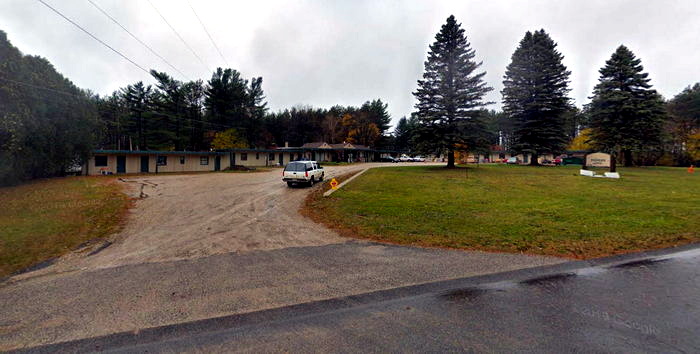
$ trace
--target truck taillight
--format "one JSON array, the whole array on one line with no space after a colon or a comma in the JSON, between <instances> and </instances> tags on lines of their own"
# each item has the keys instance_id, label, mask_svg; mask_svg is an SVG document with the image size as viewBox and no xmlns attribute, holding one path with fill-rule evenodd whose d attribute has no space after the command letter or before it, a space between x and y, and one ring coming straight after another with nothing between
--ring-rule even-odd
<instances>
[{"instance_id":1,"label":"truck taillight","mask_svg":"<svg viewBox=\"0 0 700 354\"><path fill-rule=\"evenodd\" d=\"M305 172L305 177L308 177L308 171Z\"/></svg>"}]
</instances>

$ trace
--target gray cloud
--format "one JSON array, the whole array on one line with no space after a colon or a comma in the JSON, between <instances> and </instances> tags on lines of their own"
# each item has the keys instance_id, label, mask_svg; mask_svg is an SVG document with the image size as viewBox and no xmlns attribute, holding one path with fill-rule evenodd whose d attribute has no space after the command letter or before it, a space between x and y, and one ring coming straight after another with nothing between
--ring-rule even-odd
<instances>
[{"instance_id":1,"label":"gray cloud","mask_svg":"<svg viewBox=\"0 0 700 354\"><path fill-rule=\"evenodd\" d=\"M334 104L357 105L374 98L385 100L395 121L414 110L412 93L421 74L428 46L448 15L454 14L464 27L490 84L495 88L487 100L499 102L502 77L511 55L525 31L543 28L550 33L565 56L565 63L572 72L571 95L578 105L585 103L599 77L597 72L617 46L624 43L641 58L656 88L666 97L671 97L690 84L700 81L700 41L696 40L700 32L700 3L694 0L680 1L623 0L615 1L571 1L549 0L527 1L274 1L242 2L190 0L231 65L247 77L262 76L270 107L275 110L299 104L327 107ZM152 83L150 77L96 42L36 1L20 0L1 0L0 5L0 22L11 41L25 53L44 56L79 86L104 94L139 80ZM205 67L184 47L146 1L93 0L192 79L208 79L213 68L224 64L184 0L153 0L155 5L210 67ZM50 4L141 65L176 74L84 0L47 0Z\"/></svg>"}]
</instances>

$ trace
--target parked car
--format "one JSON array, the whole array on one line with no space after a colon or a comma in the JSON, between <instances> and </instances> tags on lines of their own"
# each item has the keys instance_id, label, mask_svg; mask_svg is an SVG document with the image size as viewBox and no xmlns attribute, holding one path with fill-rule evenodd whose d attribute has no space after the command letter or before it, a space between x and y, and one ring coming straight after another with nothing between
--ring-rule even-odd
<instances>
[{"instance_id":1,"label":"parked car","mask_svg":"<svg viewBox=\"0 0 700 354\"><path fill-rule=\"evenodd\" d=\"M425 158L423 158L423 157L419 155L420 156L413 157L413 161L416 162L425 162Z\"/></svg>"},{"instance_id":2,"label":"parked car","mask_svg":"<svg viewBox=\"0 0 700 354\"><path fill-rule=\"evenodd\" d=\"M405 154L402 154L398 159L399 162L412 162L413 160L412 158Z\"/></svg>"},{"instance_id":3,"label":"parked car","mask_svg":"<svg viewBox=\"0 0 700 354\"><path fill-rule=\"evenodd\" d=\"M82 167L81 165L77 163L74 163L68 167L65 171L66 175L73 175L78 176L82 174Z\"/></svg>"},{"instance_id":4,"label":"parked car","mask_svg":"<svg viewBox=\"0 0 700 354\"><path fill-rule=\"evenodd\" d=\"M518 157L511 157L506 160L507 165L508 164L519 164L520 161L516 158Z\"/></svg>"},{"instance_id":5,"label":"parked car","mask_svg":"<svg viewBox=\"0 0 700 354\"><path fill-rule=\"evenodd\" d=\"M395 163L399 162L398 159L396 159L390 156L386 156L388 157L382 157L378 160L381 162L390 162Z\"/></svg>"},{"instance_id":6,"label":"parked car","mask_svg":"<svg viewBox=\"0 0 700 354\"><path fill-rule=\"evenodd\" d=\"M299 184L305 184L312 187L317 182L323 181L325 173L322 166L321 168L316 161L293 161L286 165L282 173L283 181L287 183L289 187Z\"/></svg>"}]
</instances>

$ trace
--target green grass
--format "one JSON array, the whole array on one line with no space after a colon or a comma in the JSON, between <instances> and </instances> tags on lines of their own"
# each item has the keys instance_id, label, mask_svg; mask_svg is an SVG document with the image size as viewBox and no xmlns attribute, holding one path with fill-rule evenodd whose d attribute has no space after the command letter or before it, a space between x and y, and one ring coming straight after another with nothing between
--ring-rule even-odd
<instances>
[{"instance_id":1,"label":"green grass","mask_svg":"<svg viewBox=\"0 0 700 354\"><path fill-rule=\"evenodd\" d=\"M113 178L87 177L70 177L41 180L18 186L0 188L0 265L0 278L67 252L87 241L106 236L117 230L129 205L129 201Z\"/></svg>"},{"instance_id":2,"label":"green grass","mask_svg":"<svg viewBox=\"0 0 700 354\"><path fill-rule=\"evenodd\" d=\"M546 167L483 165L479 167L464 168L452 169L426 166L414 167L380 168L370 170L328 198L322 198L316 193L307 202L307 208L314 219L352 235L400 244L542 254L578 258L587 258L676 245L700 240L700 174L690 174L681 168L620 168L621 180L577 176L579 167Z\"/></svg>"}]
</instances>

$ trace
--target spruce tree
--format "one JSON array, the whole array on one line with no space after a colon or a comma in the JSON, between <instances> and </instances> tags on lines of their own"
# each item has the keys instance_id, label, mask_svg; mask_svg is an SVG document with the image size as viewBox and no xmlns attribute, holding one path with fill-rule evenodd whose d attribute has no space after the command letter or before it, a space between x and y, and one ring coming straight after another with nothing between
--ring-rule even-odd
<instances>
[{"instance_id":1,"label":"spruce tree","mask_svg":"<svg viewBox=\"0 0 700 354\"><path fill-rule=\"evenodd\" d=\"M625 46L621 45L601 69L599 82L594 88L592 100L589 105L590 115L590 126L592 130L592 139L596 148L611 153L613 162L611 167L614 172L614 162L619 152L623 153L625 166L632 166L632 151L641 151L658 146L661 142L664 119L664 106L662 98L649 84L648 74L643 72L643 67L640 60Z\"/></svg>"},{"instance_id":2,"label":"spruce tree","mask_svg":"<svg viewBox=\"0 0 700 354\"><path fill-rule=\"evenodd\" d=\"M548 153L557 153L564 149L568 141L565 129L565 114L571 109L568 86L570 71L562 64L563 55L556 49L557 45L543 29L532 33L528 31L513 54L504 76L503 109L506 115L513 121L514 129L511 149L517 153L531 153L530 165L538 165L538 156Z\"/></svg>"},{"instance_id":3,"label":"spruce tree","mask_svg":"<svg viewBox=\"0 0 700 354\"><path fill-rule=\"evenodd\" d=\"M485 72L477 73L476 71L483 63L474 61L475 51L471 47L460 24L456 22L454 16L450 16L435 37L436 41L430 47L422 80L418 80L418 90L413 93L418 101L416 105L419 124L416 139L421 149L428 152L448 153L448 168L454 167L454 152L458 145L464 145L473 148L476 143L472 137L481 136L481 131L485 130L483 123L479 121L478 109L488 104L482 100L485 94L491 90L483 80Z\"/></svg>"}]
</instances>

